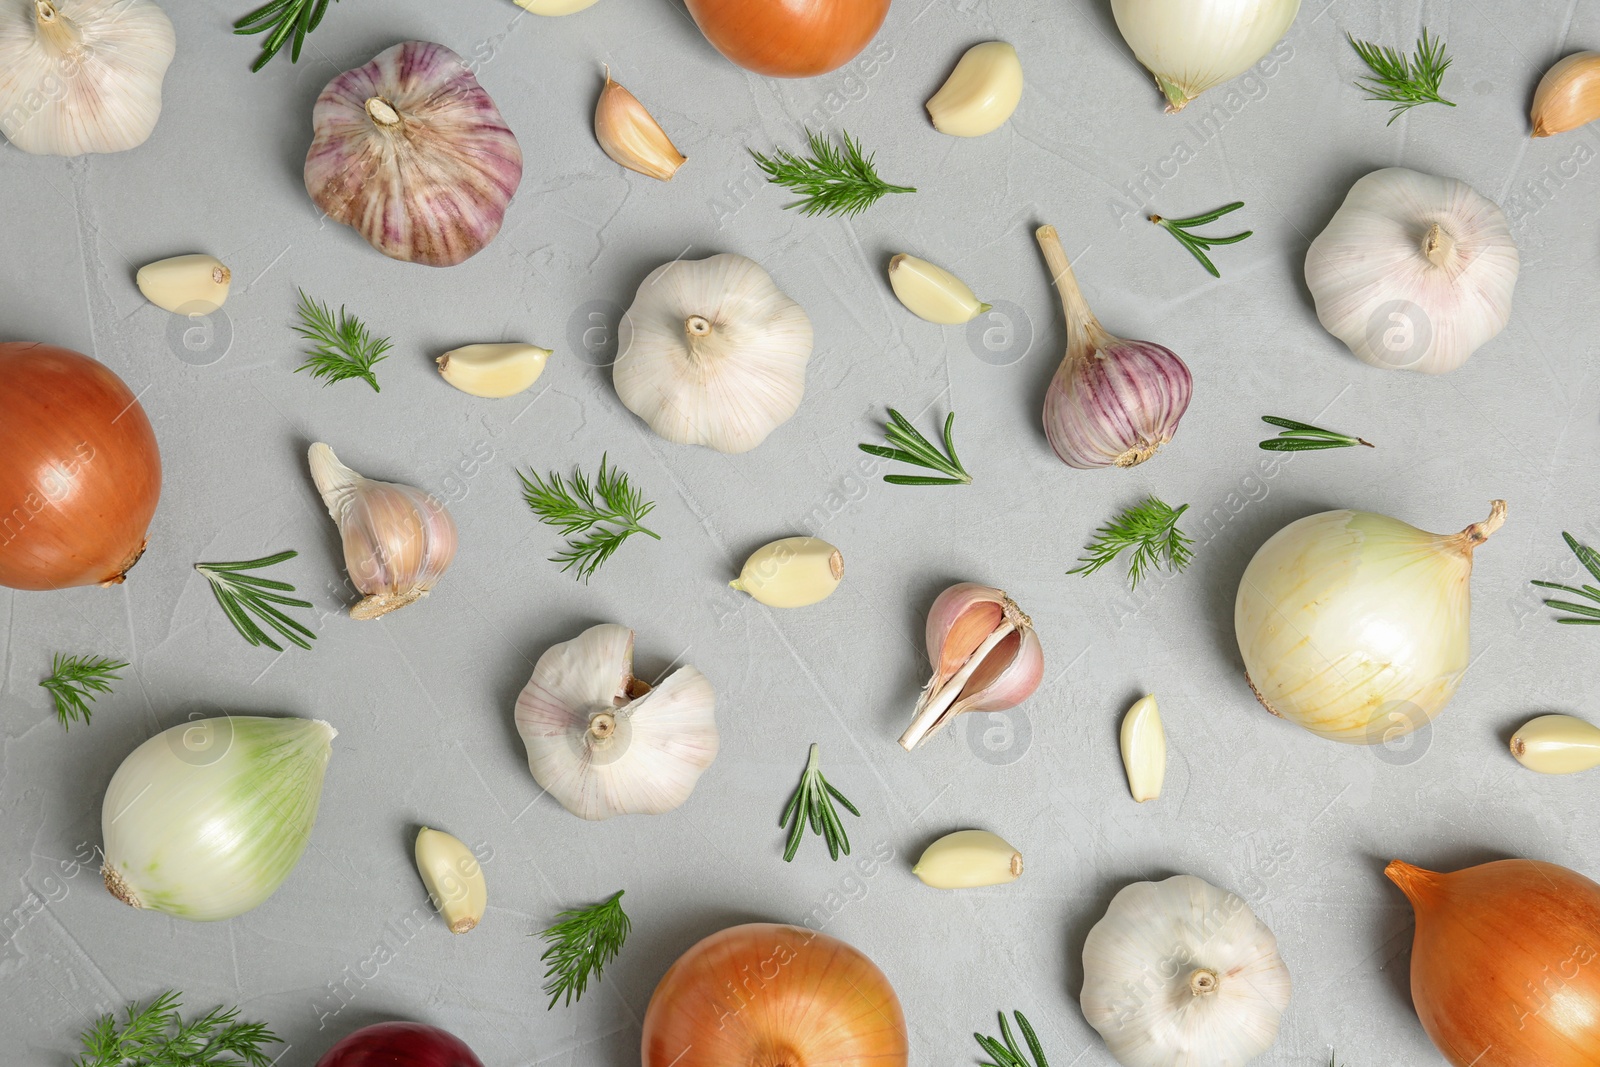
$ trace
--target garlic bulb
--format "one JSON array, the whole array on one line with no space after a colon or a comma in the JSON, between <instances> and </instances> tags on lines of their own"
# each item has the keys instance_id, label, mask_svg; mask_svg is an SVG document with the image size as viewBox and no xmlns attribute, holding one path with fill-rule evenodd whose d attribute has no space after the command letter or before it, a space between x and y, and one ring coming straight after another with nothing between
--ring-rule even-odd
<instances>
[{"instance_id":1,"label":"garlic bulb","mask_svg":"<svg viewBox=\"0 0 1600 1067\"><path fill-rule=\"evenodd\" d=\"M1588 770L1600 765L1600 729L1588 722L1569 715L1551 714L1536 717L1521 727L1511 739L1510 748L1513 755L1523 766L1543 774L1569 774Z\"/></svg>"},{"instance_id":2,"label":"garlic bulb","mask_svg":"<svg viewBox=\"0 0 1600 1067\"><path fill-rule=\"evenodd\" d=\"M1298 11L1301 0L1112 0L1111 8L1119 30L1138 60L1153 76L1168 101L1166 111L1176 113L1205 90L1239 76L1264 57L1287 32Z\"/></svg>"},{"instance_id":3,"label":"garlic bulb","mask_svg":"<svg viewBox=\"0 0 1600 1067\"><path fill-rule=\"evenodd\" d=\"M366 596L348 612L353 619L370 620L407 605L428 594L453 561L457 546L457 527L449 513L438 499L411 486L367 479L340 463L330 446L319 442L310 447L308 459L313 480L341 534L347 573L355 587Z\"/></svg>"},{"instance_id":4,"label":"garlic bulb","mask_svg":"<svg viewBox=\"0 0 1600 1067\"><path fill-rule=\"evenodd\" d=\"M1364 362L1379 368L1441 373L1458 368L1477 348L1498 334L1508 322L1519 265L1518 252L1501 209L1461 181L1390 167L1359 178L1323 232L1310 245L1304 267L1320 323Z\"/></svg>"},{"instance_id":5,"label":"garlic bulb","mask_svg":"<svg viewBox=\"0 0 1600 1067\"><path fill-rule=\"evenodd\" d=\"M982 136L1000 127L1011 117L1020 101L1024 83L1022 67L1015 48L1006 41L990 41L974 45L965 52L942 87L925 105L934 126L940 132L955 136L970 137Z\"/></svg>"},{"instance_id":6,"label":"garlic bulb","mask_svg":"<svg viewBox=\"0 0 1600 1067\"><path fill-rule=\"evenodd\" d=\"M674 261L657 268L645 279L618 330L618 356L613 369L614 385L623 403L663 438L678 443L702 444L728 454L750 451L796 412L804 393L805 370L812 351L812 325L802 308L779 290L761 266L742 256L724 253L697 261Z\"/></svg>"},{"instance_id":7,"label":"garlic bulb","mask_svg":"<svg viewBox=\"0 0 1600 1067\"><path fill-rule=\"evenodd\" d=\"M1586 51L1567 56L1551 67L1540 80L1534 96L1530 117L1533 137L1544 137L1578 128L1600 117L1600 52Z\"/></svg>"},{"instance_id":8,"label":"garlic bulb","mask_svg":"<svg viewBox=\"0 0 1600 1067\"><path fill-rule=\"evenodd\" d=\"M612 79L607 68L605 82L596 107L594 125L597 141L608 156L623 167L662 181L669 181L686 159L675 147L663 129L632 93Z\"/></svg>"},{"instance_id":9,"label":"garlic bulb","mask_svg":"<svg viewBox=\"0 0 1600 1067\"><path fill-rule=\"evenodd\" d=\"M312 114L315 134L304 168L305 186L319 209L334 220L351 226L378 250L395 259L435 266L455 265L477 253L497 235L522 173L522 153L496 106L455 51L438 44L411 40L382 52L368 64L336 76L319 95Z\"/></svg>"},{"instance_id":10,"label":"garlic bulb","mask_svg":"<svg viewBox=\"0 0 1600 1067\"><path fill-rule=\"evenodd\" d=\"M693 666L680 667L654 689L631 675L634 632L617 624L600 624L544 652L516 703L515 724L527 750L529 768L538 784L574 814L595 821L623 814L662 814L686 802L702 772L713 762L718 750L714 692L708 680Z\"/></svg>"},{"instance_id":11,"label":"garlic bulb","mask_svg":"<svg viewBox=\"0 0 1600 1067\"><path fill-rule=\"evenodd\" d=\"M1291 980L1273 935L1241 898L1191 875L1178 875L1159 882L1136 882L1121 889L1087 937L1083 951L1084 983L1079 1003L1087 1021L1099 1032L1112 1056L1125 1067L1239 1067L1267 1050L1275 1042L1291 993Z\"/></svg>"},{"instance_id":12,"label":"garlic bulb","mask_svg":"<svg viewBox=\"0 0 1600 1067\"><path fill-rule=\"evenodd\" d=\"M160 118L162 81L175 53L175 32L165 13L151 0L8 0L0 6L0 130L15 146L30 153L67 156L125 151L143 144Z\"/></svg>"},{"instance_id":13,"label":"garlic bulb","mask_svg":"<svg viewBox=\"0 0 1600 1067\"><path fill-rule=\"evenodd\" d=\"M899 740L908 752L923 743L957 715L971 711L1003 711L1029 698L1043 679L1043 649L1029 619L1003 591L974 583L960 583L941 592L930 609L926 627L926 648L934 670L916 705L914 719Z\"/></svg>"}]
</instances>

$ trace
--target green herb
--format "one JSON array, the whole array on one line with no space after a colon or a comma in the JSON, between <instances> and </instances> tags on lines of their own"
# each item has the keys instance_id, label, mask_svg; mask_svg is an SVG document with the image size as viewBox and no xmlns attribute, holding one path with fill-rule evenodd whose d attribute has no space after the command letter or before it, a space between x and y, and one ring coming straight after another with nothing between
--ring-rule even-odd
<instances>
[{"instance_id":1,"label":"green herb","mask_svg":"<svg viewBox=\"0 0 1600 1067\"><path fill-rule=\"evenodd\" d=\"M974 1037L990 1060L983 1067L1030 1067L1029 1061L1018 1046L1008 1024L1005 1013L1001 1011L999 1016L1003 1041L974 1032ZM1014 1014L1033 1060L1031 1067L1048 1067L1042 1048L1033 1029L1024 1015L1018 1010Z\"/></svg>"},{"instance_id":2,"label":"green herb","mask_svg":"<svg viewBox=\"0 0 1600 1067\"><path fill-rule=\"evenodd\" d=\"M219 604L241 635L253 646L264 645L276 651L283 651L250 616L256 615L289 641L305 649L311 649L309 642L317 637L312 631L275 608L273 604L311 608L310 602L280 595L294 591L294 586L288 583L241 572L269 567L296 557L297 551L290 550L254 560L229 563L198 563L193 566L206 577Z\"/></svg>"},{"instance_id":3,"label":"green herb","mask_svg":"<svg viewBox=\"0 0 1600 1067\"><path fill-rule=\"evenodd\" d=\"M237 1022L238 1009L215 1009L198 1019L186 1023L181 1019L178 993L168 991L141 1009L136 1002L125 1009L127 1019L119 1028L113 1015L106 1014L80 1036L85 1052L74 1061L74 1067L232 1067L238 1065L269 1067L272 1061L263 1050L263 1046L280 1043L280 1039L262 1024Z\"/></svg>"},{"instance_id":4,"label":"green herb","mask_svg":"<svg viewBox=\"0 0 1600 1067\"><path fill-rule=\"evenodd\" d=\"M548 1011L565 995L567 1005L583 996L591 972L597 980L602 976L603 967L619 953L632 925L619 903L624 891L620 890L604 901L586 908L566 910L557 915L558 921L540 935L550 944L540 958L546 965L544 992L551 995Z\"/></svg>"},{"instance_id":5,"label":"green herb","mask_svg":"<svg viewBox=\"0 0 1600 1067\"><path fill-rule=\"evenodd\" d=\"M1188 508L1187 504L1174 509L1152 495L1140 504L1124 510L1115 520L1099 529L1095 540L1085 548L1089 555L1080 557L1080 565L1066 573L1092 574L1127 549L1132 549L1128 573L1134 588L1151 567L1164 565L1172 572L1181 571L1192 559L1192 540L1178 529L1177 521Z\"/></svg>"},{"instance_id":6,"label":"green herb","mask_svg":"<svg viewBox=\"0 0 1600 1067\"><path fill-rule=\"evenodd\" d=\"M127 667L128 663L98 656L65 656L58 653L52 659L52 676L38 684L51 692L55 710L64 728L70 729L70 721L77 720L89 724L91 713L90 705L95 699L95 693L109 693L111 689L109 682L121 679L116 672Z\"/></svg>"},{"instance_id":7,"label":"green herb","mask_svg":"<svg viewBox=\"0 0 1600 1067\"><path fill-rule=\"evenodd\" d=\"M848 837L833 803L836 798L853 815L860 818L860 812L848 799L828 782L819 770L820 748L814 742L810 747L808 761L799 785L790 799L780 820L780 828L787 828L793 819L784 855L785 862L792 861L801 843L805 827L809 825L813 833L824 837L833 860L850 853Z\"/></svg>"},{"instance_id":8,"label":"green herb","mask_svg":"<svg viewBox=\"0 0 1600 1067\"><path fill-rule=\"evenodd\" d=\"M1259 447L1264 450L1285 452L1359 446L1376 447L1364 439L1323 429L1293 420L1274 416L1262 416L1262 421L1283 428L1277 437L1259 442Z\"/></svg>"},{"instance_id":9,"label":"green herb","mask_svg":"<svg viewBox=\"0 0 1600 1067\"><path fill-rule=\"evenodd\" d=\"M945 485L970 484L972 479L959 462L953 441L954 412L950 412L944 424L943 441L947 455L941 453L894 408L888 408L889 422L884 433L890 446L863 444L858 446L862 451L872 455L937 471L945 477L892 474L883 476L885 482L901 485Z\"/></svg>"},{"instance_id":10,"label":"green herb","mask_svg":"<svg viewBox=\"0 0 1600 1067\"><path fill-rule=\"evenodd\" d=\"M251 67L252 72L258 72L273 59L292 35L291 62L297 62L306 36L319 26L329 6L330 0L273 0L234 23L235 35L252 35L270 31L260 56Z\"/></svg>"},{"instance_id":11,"label":"green herb","mask_svg":"<svg viewBox=\"0 0 1600 1067\"><path fill-rule=\"evenodd\" d=\"M388 338L374 340L365 324L341 308L336 319L327 305L312 300L301 290L298 311L303 322L295 329L304 337L317 343L306 355L306 360L295 372L309 370L313 377L323 379L325 386L337 381L356 378L366 381L375 391L381 391L372 369L392 346Z\"/></svg>"},{"instance_id":12,"label":"green herb","mask_svg":"<svg viewBox=\"0 0 1600 1067\"><path fill-rule=\"evenodd\" d=\"M624 473L608 467L604 454L594 485L579 470L567 484L558 473L552 473L547 481L532 471L532 480L518 472L524 488L524 500L544 524L559 527L568 544L550 561L564 564L562 571L576 568L576 576L587 581L633 533L644 533L660 541L661 536L641 525L642 520L655 506L653 502L645 502Z\"/></svg>"},{"instance_id":13,"label":"green herb","mask_svg":"<svg viewBox=\"0 0 1600 1067\"><path fill-rule=\"evenodd\" d=\"M1358 40L1346 33L1350 44L1374 74L1355 83L1372 99L1395 104L1388 125L1410 108L1425 103L1438 103L1453 107L1454 103L1443 98L1439 93L1441 79L1453 60L1445 56L1443 42L1430 39L1425 28L1418 42L1416 54L1409 58L1396 49Z\"/></svg>"},{"instance_id":14,"label":"green herb","mask_svg":"<svg viewBox=\"0 0 1600 1067\"><path fill-rule=\"evenodd\" d=\"M1220 278L1220 273L1205 251L1213 246L1235 244L1253 235L1253 231L1246 231L1227 237L1209 237L1188 232L1190 228L1210 223L1244 206L1243 202L1233 202L1210 212L1182 219L1171 219L1158 215L1150 215L1150 221L1162 227L1175 237L1213 277Z\"/></svg>"},{"instance_id":15,"label":"green herb","mask_svg":"<svg viewBox=\"0 0 1600 1067\"><path fill-rule=\"evenodd\" d=\"M1573 613L1573 617L1562 617L1555 620L1560 623L1578 625L1600 625L1600 588L1586 584L1581 588L1539 580L1535 580L1531 583L1539 587L1562 591L1595 602L1591 605L1556 599L1546 599L1542 601L1548 606ZM1600 552L1579 542L1569 533L1563 532L1562 536L1581 564L1596 581L1600 583Z\"/></svg>"},{"instance_id":16,"label":"green herb","mask_svg":"<svg viewBox=\"0 0 1600 1067\"><path fill-rule=\"evenodd\" d=\"M751 150L751 154L770 181L802 195L803 199L787 207L798 206L805 216L823 214L853 216L869 207L885 194L916 192L915 188L888 184L879 177L873 165L874 155L864 153L860 142L843 133L844 149L839 149L824 138L807 129L811 159L805 159L781 148L773 158Z\"/></svg>"}]
</instances>

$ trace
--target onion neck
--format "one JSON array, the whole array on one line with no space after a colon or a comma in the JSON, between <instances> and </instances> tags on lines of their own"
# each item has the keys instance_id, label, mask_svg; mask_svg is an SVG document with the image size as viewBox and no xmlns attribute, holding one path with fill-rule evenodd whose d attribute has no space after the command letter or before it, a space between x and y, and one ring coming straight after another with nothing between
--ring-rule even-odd
<instances>
[{"instance_id":1,"label":"onion neck","mask_svg":"<svg viewBox=\"0 0 1600 1067\"><path fill-rule=\"evenodd\" d=\"M1457 243L1453 237L1441 227L1436 221L1431 226L1422 243L1422 252L1431 264L1442 269L1448 268L1454 261Z\"/></svg>"},{"instance_id":2,"label":"onion neck","mask_svg":"<svg viewBox=\"0 0 1600 1067\"><path fill-rule=\"evenodd\" d=\"M1506 501L1494 499L1491 503L1491 510L1489 516L1481 522L1472 524L1451 538L1469 557L1473 549L1484 542L1504 524L1507 511Z\"/></svg>"},{"instance_id":3,"label":"onion neck","mask_svg":"<svg viewBox=\"0 0 1600 1067\"><path fill-rule=\"evenodd\" d=\"M1068 359L1085 359L1115 339L1101 327L1082 294L1055 227L1046 225L1036 230L1036 236L1058 292L1067 326L1068 344L1066 355Z\"/></svg>"},{"instance_id":4,"label":"onion neck","mask_svg":"<svg viewBox=\"0 0 1600 1067\"><path fill-rule=\"evenodd\" d=\"M381 129L389 130L400 125L401 117L397 110L386 100L379 96L375 96L368 99L365 104L365 109L373 123Z\"/></svg>"},{"instance_id":5,"label":"onion neck","mask_svg":"<svg viewBox=\"0 0 1600 1067\"><path fill-rule=\"evenodd\" d=\"M1188 987L1192 995L1197 997L1210 995L1216 992L1219 987L1219 978L1215 970L1207 968L1198 968L1188 975Z\"/></svg>"},{"instance_id":6,"label":"onion neck","mask_svg":"<svg viewBox=\"0 0 1600 1067\"><path fill-rule=\"evenodd\" d=\"M1441 878L1439 874L1395 859L1387 865L1384 873L1407 897L1415 909L1432 899L1438 888Z\"/></svg>"}]
</instances>

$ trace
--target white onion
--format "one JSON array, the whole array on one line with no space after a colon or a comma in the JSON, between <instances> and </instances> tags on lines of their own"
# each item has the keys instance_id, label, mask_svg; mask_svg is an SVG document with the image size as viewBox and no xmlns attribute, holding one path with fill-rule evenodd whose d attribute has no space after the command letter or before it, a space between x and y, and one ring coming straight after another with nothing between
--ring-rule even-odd
<instances>
[{"instance_id":1,"label":"white onion","mask_svg":"<svg viewBox=\"0 0 1600 1067\"><path fill-rule=\"evenodd\" d=\"M1203 91L1240 75L1260 60L1286 33L1298 11L1300 0L1112 0L1112 10L1119 30L1139 61L1154 75L1167 100L1169 113L1178 111Z\"/></svg>"}]
</instances>

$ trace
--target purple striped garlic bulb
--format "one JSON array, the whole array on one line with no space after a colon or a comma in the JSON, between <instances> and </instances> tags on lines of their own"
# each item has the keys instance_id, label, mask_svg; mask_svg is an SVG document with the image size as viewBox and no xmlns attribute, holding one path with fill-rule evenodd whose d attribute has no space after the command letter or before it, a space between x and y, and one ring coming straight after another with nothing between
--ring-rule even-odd
<instances>
[{"instance_id":1,"label":"purple striped garlic bulb","mask_svg":"<svg viewBox=\"0 0 1600 1067\"><path fill-rule=\"evenodd\" d=\"M1145 461L1173 437L1192 397L1192 375L1183 360L1167 348L1151 342L1119 339L1102 328L1084 300L1054 226L1040 226L1036 235L1060 295L1067 326L1068 347L1046 393L1043 416L1045 433L1059 458L1073 468L1131 467Z\"/></svg>"},{"instance_id":2,"label":"purple striped garlic bulb","mask_svg":"<svg viewBox=\"0 0 1600 1067\"><path fill-rule=\"evenodd\" d=\"M517 141L487 93L454 50L430 42L408 41L384 51L367 64L339 75L322 91L313 109L314 138L305 162L304 181L313 201L327 216L352 227L378 250L392 258L434 266L451 266L472 257L495 237L522 176L522 155Z\"/></svg>"}]
</instances>

